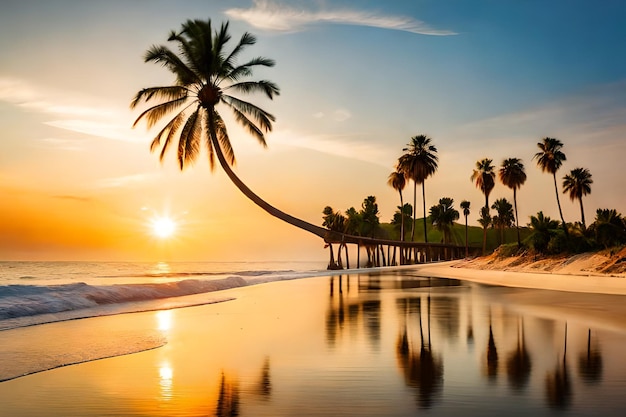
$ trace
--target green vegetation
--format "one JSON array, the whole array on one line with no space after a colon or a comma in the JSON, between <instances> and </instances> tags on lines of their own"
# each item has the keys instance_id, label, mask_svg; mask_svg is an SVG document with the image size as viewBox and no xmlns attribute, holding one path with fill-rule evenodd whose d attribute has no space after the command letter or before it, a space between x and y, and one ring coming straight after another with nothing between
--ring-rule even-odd
<instances>
[{"instance_id":1,"label":"green vegetation","mask_svg":"<svg viewBox=\"0 0 626 417\"><path fill-rule=\"evenodd\" d=\"M530 218L528 225L520 227L517 206L517 191L526 181L527 177L522 159L509 157L503 161L498 172L498 178L502 184L513 191L513 205L505 198L499 198L489 207L489 197L496 184L496 174L492 158L483 158L477 162L470 178L485 197L485 206L480 208L478 222L481 227L469 226L470 202L464 199L460 205L465 221L464 225L457 223L461 214L454 207L452 197L439 198L439 203L430 208L429 215L417 222L414 206L403 202L402 190L410 180L414 182L414 205L417 184L421 184L424 191L424 180L437 170L436 150L430 138L424 135L412 137L412 142L399 159L396 169L388 178L388 185L400 193L400 204L389 223L382 223L367 227L367 223L360 218L360 226L352 231L357 235L396 240L405 240L407 232L403 225L413 217L410 239L414 242L416 233L424 236L423 242L449 243L461 246L465 244L467 256L470 247L476 248L482 246L483 254L501 246L499 253L513 254L529 250L543 254L576 253L626 244L626 219L614 209L598 209L593 223L587 228L585 220L582 197L591 193L592 177L588 169L576 168L562 178L563 193L580 204L581 222L572 224L552 219L540 212ZM540 169L553 175L559 213L562 217L556 173L566 159L563 149L563 143L557 139L547 137L537 144L540 150L534 156ZM375 201L375 197L367 197L359 216L364 213L368 199ZM336 230L325 217L325 226ZM427 223L433 225L429 230Z\"/></svg>"}]
</instances>

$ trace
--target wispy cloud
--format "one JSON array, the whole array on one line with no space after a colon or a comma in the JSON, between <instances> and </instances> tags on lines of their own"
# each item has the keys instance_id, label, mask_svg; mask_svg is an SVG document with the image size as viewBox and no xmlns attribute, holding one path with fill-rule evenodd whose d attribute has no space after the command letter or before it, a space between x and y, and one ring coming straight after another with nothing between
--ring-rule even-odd
<instances>
[{"instance_id":1,"label":"wispy cloud","mask_svg":"<svg viewBox=\"0 0 626 417\"><path fill-rule=\"evenodd\" d=\"M257 28L273 31L286 32L294 32L304 30L307 26L317 23L328 23L365 26L393 30L403 31L417 34L437 36L456 35L454 31L436 29L424 22L407 16L385 15L372 12L350 9L339 9L335 10L325 9L316 11L301 9L267 0L254 0L253 7L247 9L239 8L228 9L224 12L231 18L245 21Z\"/></svg>"},{"instance_id":2,"label":"wispy cloud","mask_svg":"<svg viewBox=\"0 0 626 417\"><path fill-rule=\"evenodd\" d=\"M364 135L329 135L319 134L309 135L288 130L282 130L273 132L271 138L272 143L278 143L283 145L304 148L331 155L361 161L388 168L390 165L388 161L393 161L395 157L392 153L388 146L378 143L370 143L356 138Z\"/></svg>"},{"instance_id":3,"label":"wispy cloud","mask_svg":"<svg viewBox=\"0 0 626 417\"><path fill-rule=\"evenodd\" d=\"M7 102L29 111L53 116L53 120L44 121L46 125L69 131L81 133L101 138L125 141L143 141L145 137L144 133L130 128L132 123L131 117L126 111L102 104L96 99L66 92L60 93L42 88L20 79L10 78L0 78L0 101ZM77 150L77 146L73 146L69 149L63 139L44 139L50 144L55 144L62 148L70 150Z\"/></svg>"}]
</instances>

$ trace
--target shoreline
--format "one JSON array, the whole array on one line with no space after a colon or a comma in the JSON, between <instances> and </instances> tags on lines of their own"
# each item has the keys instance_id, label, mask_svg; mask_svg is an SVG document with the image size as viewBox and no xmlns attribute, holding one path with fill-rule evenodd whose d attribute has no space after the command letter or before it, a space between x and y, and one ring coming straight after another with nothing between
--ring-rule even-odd
<instances>
[{"instance_id":1,"label":"shoreline","mask_svg":"<svg viewBox=\"0 0 626 417\"><path fill-rule=\"evenodd\" d=\"M562 273L547 271L530 272L525 270L485 269L475 265L469 266L470 260L458 260L437 263L418 265L413 266L418 274L425 277L450 278L463 280L482 284L509 287L571 292L584 293L618 295L626 295L626 275L620 274L603 275L599 274L586 274L582 271L577 274L573 273Z\"/></svg>"}]
</instances>

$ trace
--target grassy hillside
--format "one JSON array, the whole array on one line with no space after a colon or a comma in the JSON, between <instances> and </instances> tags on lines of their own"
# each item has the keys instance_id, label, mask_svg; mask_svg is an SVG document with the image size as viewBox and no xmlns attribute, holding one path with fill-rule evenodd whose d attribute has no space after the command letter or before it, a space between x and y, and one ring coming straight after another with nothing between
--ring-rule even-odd
<instances>
[{"instance_id":1,"label":"grassy hillside","mask_svg":"<svg viewBox=\"0 0 626 417\"><path fill-rule=\"evenodd\" d=\"M517 240L516 228L506 229L504 235L504 241L500 243L500 233L498 229L487 229L487 250L491 251L498 247L501 243L515 243ZM482 227L476 226L468 226L468 244L472 247L482 247L483 235L483 231ZM460 245L465 245L465 224L455 223L453 231L453 243ZM399 232L395 230L394 226L388 223L381 223L381 237L397 240L399 239ZM429 222L428 227L428 241L432 243L439 243L443 241L442 234L433 228ZM416 220L415 241L420 242L424 242L423 222L423 218ZM523 240L530 234L530 230L524 227L520 229L521 239ZM406 227L405 240L410 241L411 227L409 223Z\"/></svg>"}]
</instances>

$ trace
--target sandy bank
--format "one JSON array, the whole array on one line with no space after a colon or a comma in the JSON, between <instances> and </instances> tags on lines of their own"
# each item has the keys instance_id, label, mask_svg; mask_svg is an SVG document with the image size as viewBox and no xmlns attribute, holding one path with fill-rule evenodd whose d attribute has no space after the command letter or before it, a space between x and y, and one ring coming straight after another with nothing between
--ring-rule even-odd
<instances>
[{"instance_id":1,"label":"sandy bank","mask_svg":"<svg viewBox=\"0 0 626 417\"><path fill-rule=\"evenodd\" d=\"M523 288L532 288L563 291L626 295L626 248L616 253L590 253L577 255L570 257L549 258L513 257L502 258L495 255L468 260L422 265L415 267L418 274L426 276L455 278L487 284Z\"/></svg>"}]
</instances>

